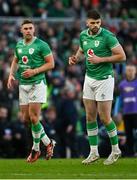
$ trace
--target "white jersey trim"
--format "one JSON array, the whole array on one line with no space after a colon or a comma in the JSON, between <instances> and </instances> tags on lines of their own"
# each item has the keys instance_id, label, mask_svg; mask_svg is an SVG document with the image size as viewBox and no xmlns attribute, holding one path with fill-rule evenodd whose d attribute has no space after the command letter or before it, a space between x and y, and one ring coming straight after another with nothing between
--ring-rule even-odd
<instances>
[{"instance_id":1,"label":"white jersey trim","mask_svg":"<svg viewBox=\"0 0 137 180\"><path fill-rule=\"evenodd\" d=\"M111 50L116 47L121 45L119 43L111 47Z\"/></svg>"},{"instance_id":2,"label":"white jersey trim","mask_svg":"<svg viewBox=\"0 0 137 180\"><path fill-rule=\"evenodd\" d=\"M52 55L52 53L49 54L43 57L46 57Z\"/></svg>"}]
</instances>

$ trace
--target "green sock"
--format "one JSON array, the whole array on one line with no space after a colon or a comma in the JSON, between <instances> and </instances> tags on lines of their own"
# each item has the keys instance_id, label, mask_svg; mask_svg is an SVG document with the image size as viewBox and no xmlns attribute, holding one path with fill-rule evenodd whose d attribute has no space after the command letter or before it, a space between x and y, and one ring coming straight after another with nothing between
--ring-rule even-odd
<instances>
[{"instance_id":1,"label":"green sock","mask_svg":"<svg viewBox=\"0 0 137 180\"><path fill-rule=\"evenodd\" d=\"M41 123L39 122L36 124L32 124L31 126L33 141L33 145L32 149L37 150L35 151L39 151L39 146L41 138L41 133L43 129L43 127Z\"/></svg>"},{"instance_id":2,"label":"green sock","mask_svg":"<svg viewBox=\"0 0 137 180\"><path fill-rule=\"evenodd\" d=\"M87 132L90 146L97 146L98 144L98 127L97 122L87 122Z\"/></svg>"},{"instance_id":3,"label":"green sock","mask_svg":"<svg viewBox=\"0 0 137 180\"><path fill-rule=\"evenodd\" d=\"M115 145L118 144L118 138L117 133L117 129L115 124L114 121L111 121L110 124L106 125L107 132L109 136L111 144L111 145Z\"/></svg>"}]
</instances>

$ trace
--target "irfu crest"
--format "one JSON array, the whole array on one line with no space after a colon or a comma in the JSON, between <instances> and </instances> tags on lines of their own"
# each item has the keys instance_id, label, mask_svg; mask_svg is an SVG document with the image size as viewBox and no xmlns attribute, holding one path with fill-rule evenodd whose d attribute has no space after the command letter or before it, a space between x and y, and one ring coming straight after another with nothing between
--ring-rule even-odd
<instances>
[{"instance_id":1,"label":"irfu crest","mask_svg":"<svg viewBox=\"0 0 137 180\"><path fill-rule=\"evenodd\" d=\"M35 49L31 48L29 50L29 54L33 54L34 50Z\"/></svg>"},{"instance_id":2,"label":"irfu crest","mask_svg":"<svg viewBox=\"0 0 137 180\"><path fill-rule=\"evenodd\" d=\"M101 41L95 40L95 47L98 47L100 42Z\"/></svg>"}]
</instances>

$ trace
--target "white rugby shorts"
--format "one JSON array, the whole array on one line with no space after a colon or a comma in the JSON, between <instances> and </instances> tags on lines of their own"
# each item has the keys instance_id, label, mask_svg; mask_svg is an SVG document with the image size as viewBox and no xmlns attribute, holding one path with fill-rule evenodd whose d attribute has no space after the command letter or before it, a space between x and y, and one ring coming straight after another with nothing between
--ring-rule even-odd
<instances>
[{"instance_id":1,"label":"white rugby shorts","mask_svg":"<svg viewBox=\"0 0 137 180\"><path fill-rule=\"evenodd\" d=\"M28 105L30 103L46 103L47 99L47 86L43 81L43 79L39 84L25 85L19 85L19 104L22 105Z\"/></svg>"},{"instance_id":2,"label":"white rugby shorts","mask_svg":"<svg viewBox=\"0 0 137 180\"><path fill-rule=\"evenodd\" d=\"M109 79L100 80L96 80L91 78L86 75L85 77L83 89L83 99L89 99L97 101L104 101L113 100L114 83L114 78L111 76L107 78Z\"/></svg>"}]
</instances>

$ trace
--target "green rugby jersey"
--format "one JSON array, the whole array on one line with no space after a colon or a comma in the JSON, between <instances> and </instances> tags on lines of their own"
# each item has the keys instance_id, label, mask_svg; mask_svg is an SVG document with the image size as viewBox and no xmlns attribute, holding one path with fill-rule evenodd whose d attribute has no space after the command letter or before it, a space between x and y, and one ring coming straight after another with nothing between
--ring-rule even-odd
<instances>
[{"instance_id":1,"label":"green rugby jersey","mask_svg":"<svg viewBox=\"0 0 137 180\"><path fill-rule=\"evenodd\" d=\"M113 68L112 63L110 63L104 62L106 63L93 64L89 62L88 63L88 58L93 51L95 55L100 57L104 57L111 56L112 54L111 49L119 45L119 43L117 39L113 33L109 31L104 28L100 28L98 34L94 35L90 35L89 33L89 29L87 29L81 32L80 35L80 46L83 51L86 58L86 75L94 79L99 80L107 79L110 75L113 76Z\"/></svg>"},{"instance_id":2,"label":"green rugby jersey","mask_svg":"<svg viewBox=\"0 0 137 180\"><path fill-rule=\"evenodd\" d=\"M36 74L36 75L29 78L24 78L21 74L27 69L32 69L37 68L45 64L45 62L44 58L52 53L50 48L48 44L45 42L36 37L35 36L33 40L31 43L27 44L24 43L24 40L20 40L17 44L15 50L15 56L17 57L18 61L18 68L17 75L20 84L37 84L41 82L41 80L45 80L43 81L46 82L45 75L44 71L43 73Z\"/></svg>"}]
</instances>

